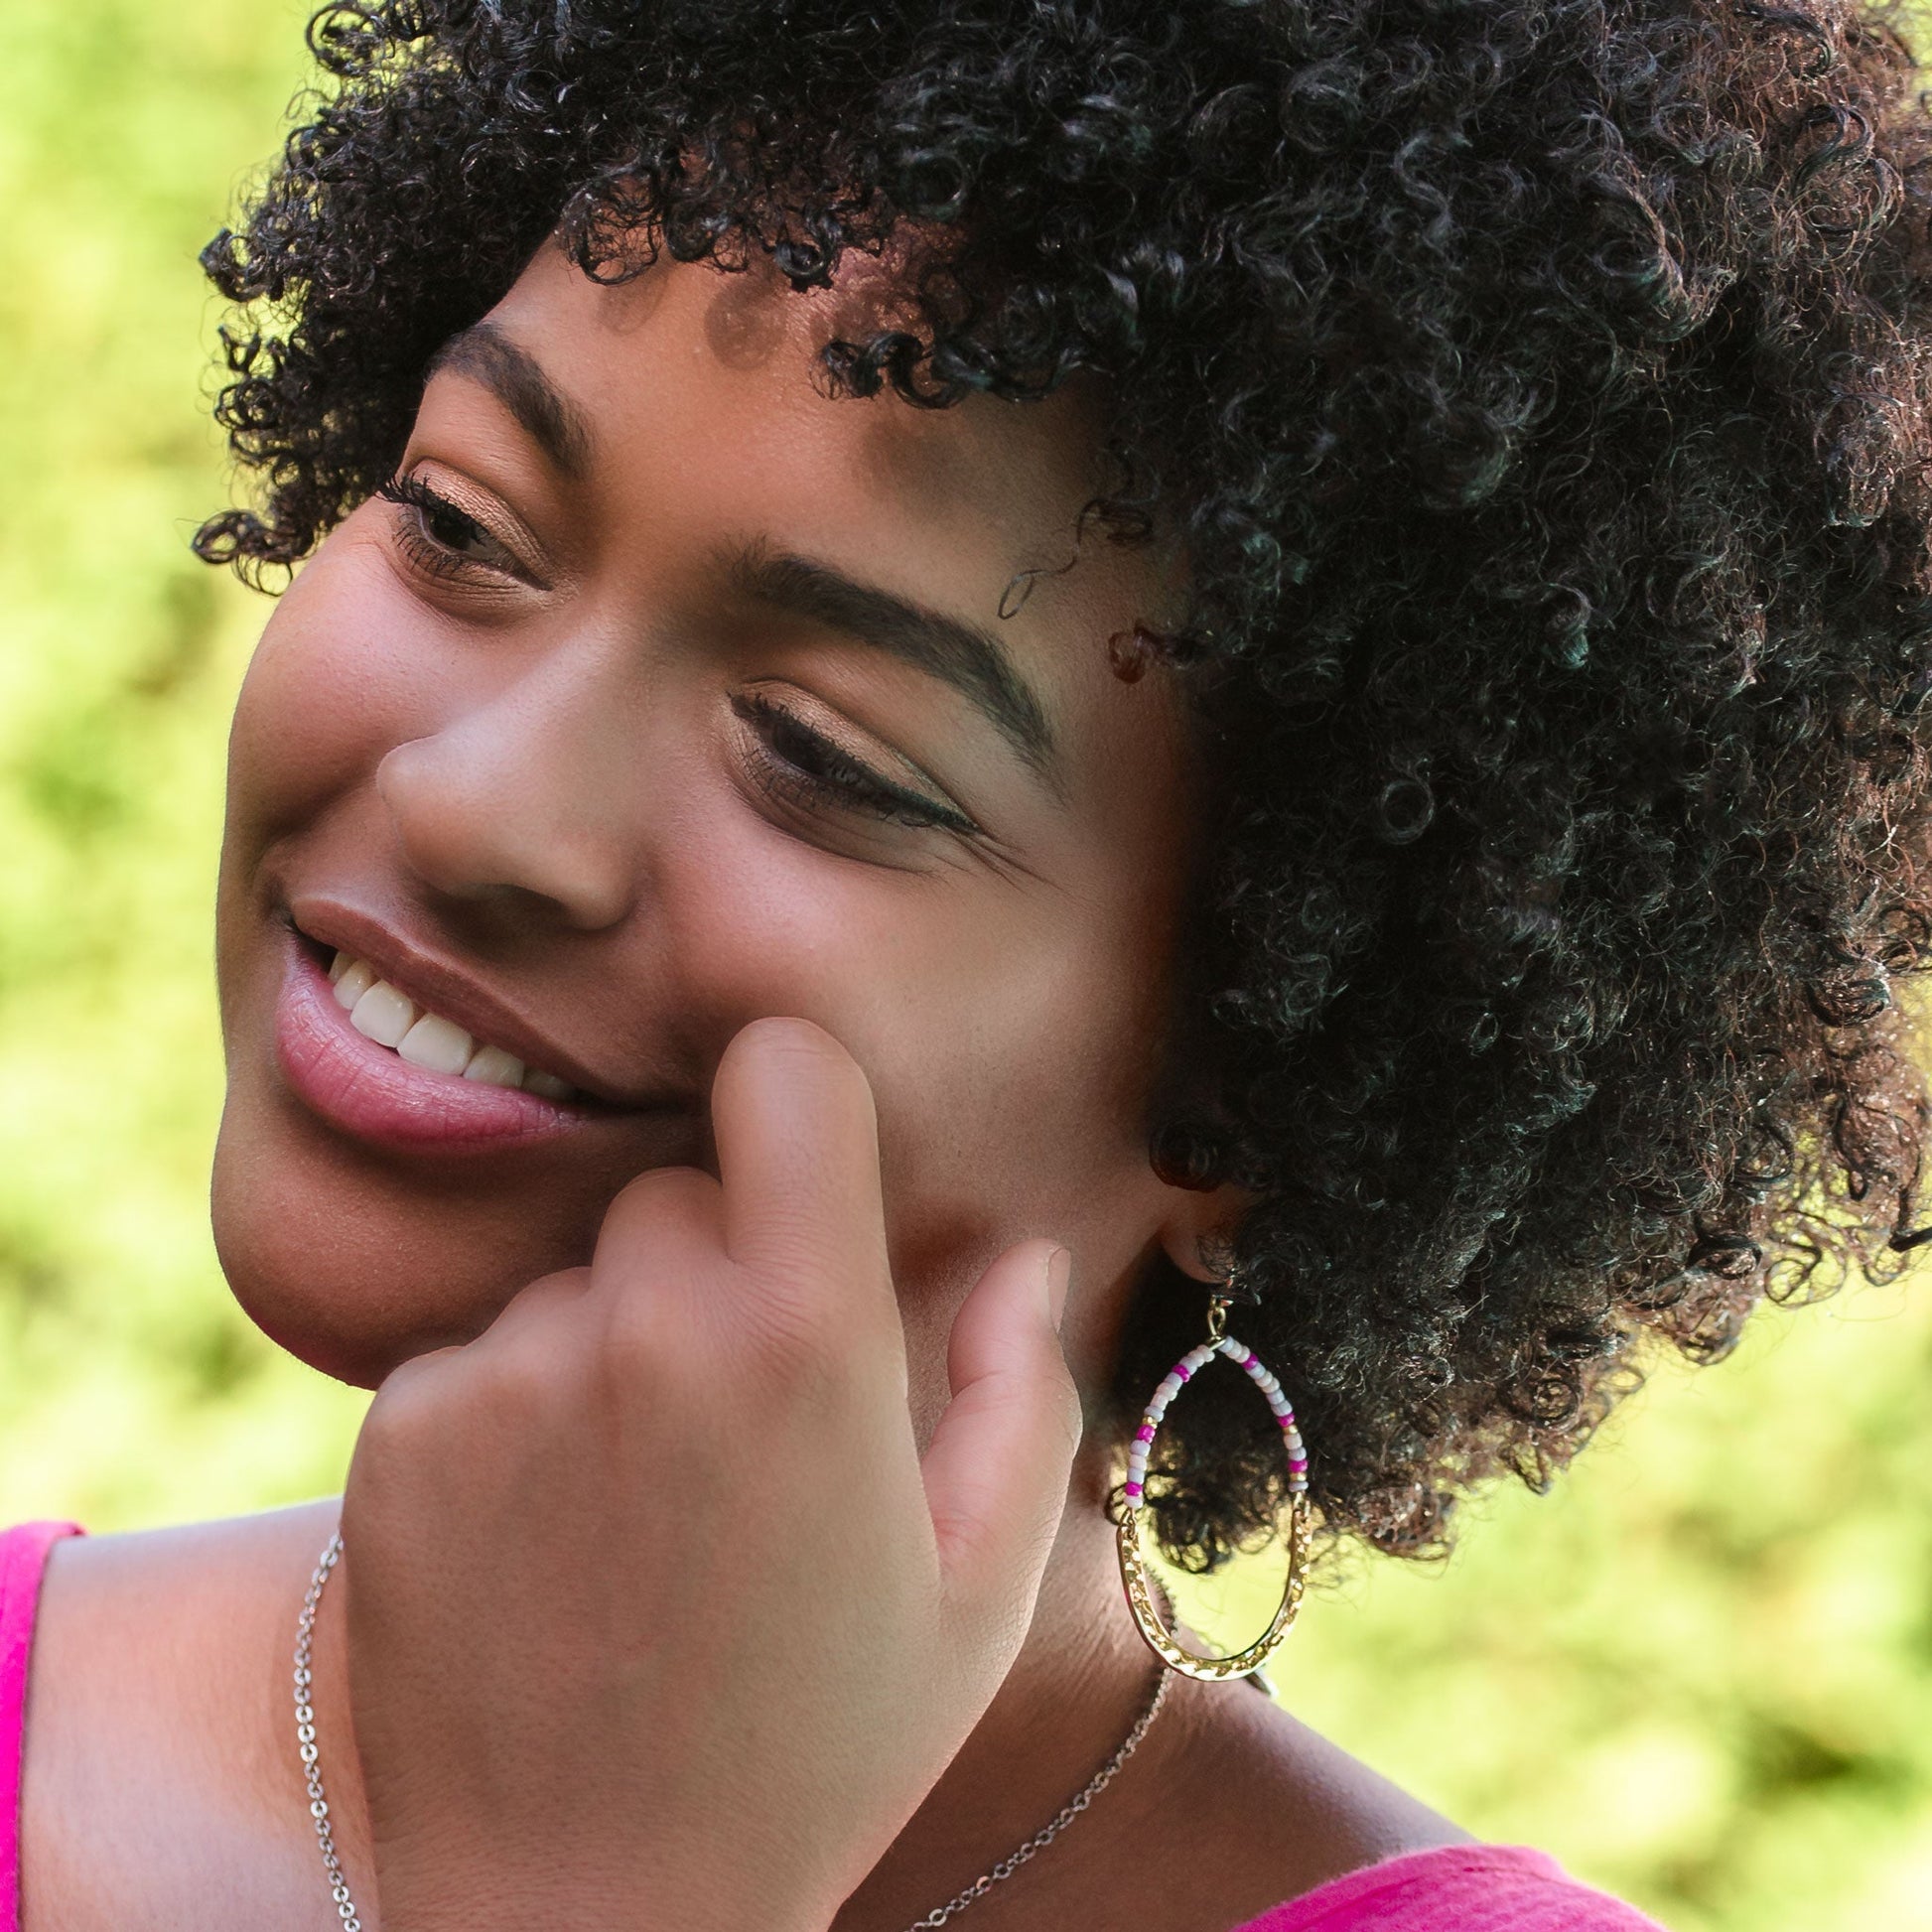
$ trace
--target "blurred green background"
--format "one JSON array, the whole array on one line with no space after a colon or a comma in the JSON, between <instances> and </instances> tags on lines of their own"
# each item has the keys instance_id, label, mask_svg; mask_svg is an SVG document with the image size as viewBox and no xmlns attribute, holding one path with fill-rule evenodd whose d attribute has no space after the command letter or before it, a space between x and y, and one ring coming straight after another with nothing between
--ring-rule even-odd
<instances>
[{"instance_id":1,"label":"blurred green background","mask_svg":"<svg viewBox=\"0 0 1932 1932\"><path fill-rule=\"evenodd\" d=\"M228 1305L206 1232L206 1170L220 1091L208 930L226 712L265 604L192 561L187 535L222 498L222 451L205 416L214 311L194 262L305 80L301 7L278 0L0 0L0 1521L64 1513L103 1530L268 1506L337 1488L364 1400L277 1356ZM1701 1374L1664 1368L1555 1496L1497 1495L1473 1512L1454 1562L1429 1571L1362 1562L1311 1601L1278 1672L1285 1696L1308 1719L1485 1837L1538 1844L1686 1932L1905 1932L1932 1927L1932 1283L1859 1292L1817 1311L1764 1314L1736 1359ZM1230 1629L1263 1617L1279 1564L1208 1585L1197 1613Z\"/></svg>"}]
</instances>

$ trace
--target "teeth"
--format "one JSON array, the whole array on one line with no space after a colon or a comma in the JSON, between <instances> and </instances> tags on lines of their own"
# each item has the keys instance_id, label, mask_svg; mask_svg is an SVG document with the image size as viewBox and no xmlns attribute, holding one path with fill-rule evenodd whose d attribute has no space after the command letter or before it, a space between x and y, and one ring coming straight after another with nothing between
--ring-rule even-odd
<instances>
[{"instance_id":1,"label":"teeth","mask_svg":"<svg viewBox=\"0 0 1932 1932\"><path fill-rule=\"evenodd\" d=\"M403 1059L438 1072L455 1075L465 1072L476 1044L466 1031L435 1015L423 1015L399 1042L397 1049Z\"/></svg>"},{"instance_id":2,"label":"teeth","mask_svg":"<svg viewBox=\"0 0 1932 1932\"><path fill-rule=\"evenodd\" d=\"M376 983L376 976L364 962L350 961L334 975L335 997L345 1010L352 1010L363 993ZM338 954L339 963L343 956Z\"/></svg>"},{"instance_id":3,"label":"teeth","mask_svg":"<svg viewBox=\"0 0 1932 1932\"><path fill-rule=\"evenodd\" d=\"M415 1004L386 982L378 980L361 995L350 1012L350 1024L359 1032L383 1046L398 1047L417 1020Z\"/></svg>"},{"instance_id":4,"label":"teeth","mask_svg":"<svg viewBox=\"0 0 1932 1932\"><path fill-rule=\"evenodd\" d=\"M522 1085L525 1071L522 1061L498 1047L485 1045L478 1049L463 1069L464 1078L471 1080L509 1087Z\"/></svg>"},{"instance_id":5,"label":"teeth","mask_svg":"<svg viewBox=\"0 0 1932 1932\"><path fill-rule=\"evenodd\" d=\"M365 1036L397 1051L403 1059L432 1071L504 1087L517 1087L556 1102L576 1097L576 1089L551 1073L529 1067L500 1047L477 1041L455 1023L421 1009L359 959L338 951L329 969L336 999L348 1013L350 1024Z\"/></svg>"}]
</instances>

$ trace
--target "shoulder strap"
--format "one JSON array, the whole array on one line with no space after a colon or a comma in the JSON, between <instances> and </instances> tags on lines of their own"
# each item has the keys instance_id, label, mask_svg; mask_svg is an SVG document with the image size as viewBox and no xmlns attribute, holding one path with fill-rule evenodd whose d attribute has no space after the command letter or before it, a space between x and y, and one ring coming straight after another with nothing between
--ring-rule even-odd
<instances>
[{"instance_id":1,"label":"shoulder strap","mask_svg":"<svg viewBox=\"0 0 1932 1932\"><path fill-rule=\"evenodd\" d=\"M50 1546L65 1536L80 1533L78 1524L46 1520L24 1524L0 1534L0 1932L19 1932L19 1825L22 1737L31 1647L42 1578Z\"/></svg>"}]
</instances>

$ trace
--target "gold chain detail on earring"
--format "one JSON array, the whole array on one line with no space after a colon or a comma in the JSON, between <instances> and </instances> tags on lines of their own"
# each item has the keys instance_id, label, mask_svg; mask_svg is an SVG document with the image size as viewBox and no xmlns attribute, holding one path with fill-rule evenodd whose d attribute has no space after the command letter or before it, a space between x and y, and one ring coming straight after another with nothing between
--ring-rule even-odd
<instances>
[{"instance_id":1,"label":"gold chain detail on earring","mask_svg":"<svg viewBox=\"0 0 1932 1932\"><path fill-rule=\"evenodd\" d=\"M1245 1345L1224 1332L1230 1297L1217 1294L1209 1303L1206 1341L1192 1349L1156 1388L1130 1449L1124 1508L1116 1522L1118 1558L1128 1603L1142 1637L1165 1665L1180 1674L1203 1681L1218 1681L1257 1672L1281 1645L1296 1619L1304 1591L1311 1535L1311 1510L1307 1491L1307 1457L1294 1413L1277 1380ZM1265 1632L1244 1648L1224 1657L1191 1652L1176 1641L1154 1607L1140 1534L1146 1508L1144 1482L1153 1439L1173 1398L1196 1372L1218 1353L1242 1368L1268 1401L1284 1437L1290 1471L1289 1573L1282 1600Z\"/></svg>"}]
</instances>

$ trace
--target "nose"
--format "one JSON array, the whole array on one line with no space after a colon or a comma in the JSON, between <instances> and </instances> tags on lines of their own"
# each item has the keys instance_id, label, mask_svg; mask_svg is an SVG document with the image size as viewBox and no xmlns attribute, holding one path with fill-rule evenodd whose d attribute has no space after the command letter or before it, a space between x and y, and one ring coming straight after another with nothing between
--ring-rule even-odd
<instances>
[{"instance_id":1,"label":"nose","mask_svg":"<svg viewBox=\"0 0 1932 1932\"><path fill-rule=\"evenodd\" d=\"M612 728L609 707L598 722L599 706L519 684L448 721L433 734L395 746L379 760L374 780L405 862L432 890L455 898L521 900L576 930L604 930L621 922L635 903L640 857L627 788L595 742ZM635 768L635 746L622 763Z\"/></svg>"}]
</instances>

